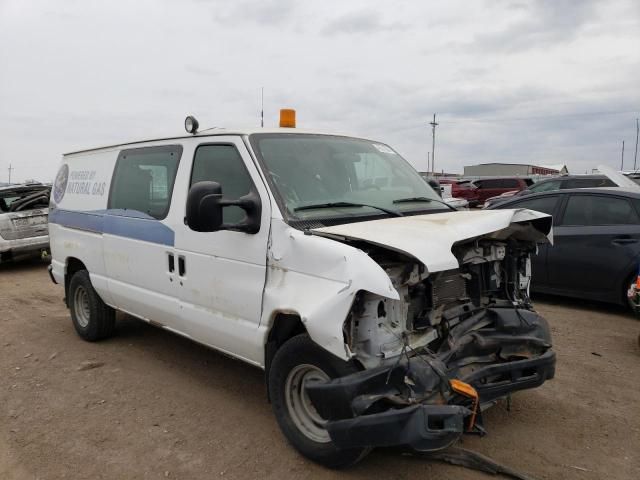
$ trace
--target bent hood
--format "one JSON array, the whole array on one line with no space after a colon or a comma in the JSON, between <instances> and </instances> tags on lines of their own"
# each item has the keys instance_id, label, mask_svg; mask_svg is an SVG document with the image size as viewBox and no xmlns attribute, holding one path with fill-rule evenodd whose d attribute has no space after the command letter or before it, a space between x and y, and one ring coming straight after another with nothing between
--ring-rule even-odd
<instances>
[{"instance_id":1,"label":"bent hood","mask_svg":"<svg viewBox=\"0 0 640 480\"><path fill-rule=\"evenodd\" d=\"M523 209L513 210L464 211L391 218L312 229L315 234L336 239L344 238L361 240L410 255L422 262L431 273L458 268L459 264L452 252L453 244L483 236L483 237L501 240L511 237L515 239L541 243L552 242L552 216L535 211Z\"/></svg>"}]
</instances>

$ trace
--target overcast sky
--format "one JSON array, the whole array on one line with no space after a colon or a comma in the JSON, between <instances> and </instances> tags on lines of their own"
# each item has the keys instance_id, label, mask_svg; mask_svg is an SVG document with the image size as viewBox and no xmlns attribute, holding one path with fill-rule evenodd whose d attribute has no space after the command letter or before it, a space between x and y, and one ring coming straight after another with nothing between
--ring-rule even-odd
<instances>
[{"instance_id":1,"label":"overcast sky","mask_svg":"<svg viewBox=\"0 0 640 480\"><path fill-rule=\"evenodd\" d=\"M635 118L640 116L640 1L517 0L422 2L407 0L150 1L74 1L0 0L0 181L6 181L9 163L14 166L13 179L52 180L64 151L182 132L185 114L195 114L202 126L259 126L260 86L265 88L265 125L276 126L279 107L296 108L299 126L370 137L392 145L420 170L425 170L432 139L429 123L434 112L439 116L436 134L436 169L461 173L463 165L495 161L544 164L566 163L572 172L583 173L601 163L620 168L621 142L626 139L625 168L633 165L636 132Z\"/></svg>"}]
</instances>

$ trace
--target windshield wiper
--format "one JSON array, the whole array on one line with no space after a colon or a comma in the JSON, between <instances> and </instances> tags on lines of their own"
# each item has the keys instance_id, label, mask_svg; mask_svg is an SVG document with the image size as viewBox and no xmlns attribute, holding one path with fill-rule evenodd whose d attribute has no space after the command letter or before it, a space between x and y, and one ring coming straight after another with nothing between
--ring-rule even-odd
<instances>
[{"instance_id":1,"label":"windshield wiper","mask_svg":"<svg viewBox=\"0 0 640 480\"><path fill-rule=\"evenodd\" d=\"M429 202L427 203L435 202L440 203L444 205L453 210L457 210L453 207L452 207L443 201L427 197L407 197L409 198L404 198L393 200L394 204L402 203L421 202Z\"/></svg>"},{"instance_id":2,"label":"windshield wiper","mask_svg":"<svg viewBox=\"0 0 640 480\"><path fill-rule=\"evenodd\" d=\"M367 204L356 203L348 202L329 202L327 203L323 203L300 206L294 208L294 211L298 211L316 209L331 208L338 207L367 207L379 210L393 216L401 217L404 216L401 212L373 205Z\"/></svg>"}]
</instances>

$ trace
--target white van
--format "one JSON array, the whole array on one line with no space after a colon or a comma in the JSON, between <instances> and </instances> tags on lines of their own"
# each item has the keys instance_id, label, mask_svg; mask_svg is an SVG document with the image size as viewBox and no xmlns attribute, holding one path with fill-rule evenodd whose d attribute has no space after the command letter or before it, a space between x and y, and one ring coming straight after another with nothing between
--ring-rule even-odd
<instances>
[{"instance_id":1,"label":"white van","mask_svg":"<svg viewBox=\"0 0 640 480\"><path fill-rule=\"evenodd\" d=\"M526 210L453 211L397 152L381 142L293 129L213 130L196 133L197 122L187 120L189 134L64 154L51 197L49 224L52 258L50 273L54 282L62 285L75 329L84 340L96 341L114 334L117 309L264 369L269 399L284 435L305 457L334 468L355 463L375 446L406 445L419 450L438 450L452 444L465 431L481 431L481 411L514 391L538 386L554 376L555 358L546 321L534 312L528 294L531 272L529 256L551 236L551 216Z\"/></svg>"}]
</instances>

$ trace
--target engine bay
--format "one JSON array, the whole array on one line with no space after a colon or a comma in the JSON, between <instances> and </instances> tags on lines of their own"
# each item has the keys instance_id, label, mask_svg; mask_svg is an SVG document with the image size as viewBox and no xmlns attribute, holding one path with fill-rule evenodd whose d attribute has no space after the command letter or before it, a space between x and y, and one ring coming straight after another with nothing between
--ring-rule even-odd
<instances>
[{"instance_id":1,"label":"engine bay","mask_svg":"<svg viewBox=\"0 0 640 480\"><path fill-rule=\"evenodd\" d=\"M345 324L345 336L349 347L359 361L367 368L375 367L402 354L404 350L416 351L422 349L436 351L447 336L449 330L462 321L481 310L492 307L531 308L528 292L531 275L530 255L536 252L536 244L511 239L500 241L489 239L481 239L454 246L453 252L460 264L459 269L429 273L423 265L401 254L380 249L369 249L368 254L384 268L401 297L400 301L380 297L367 292L358 293L348 320Z\"/></svg>"}]
</instances>

